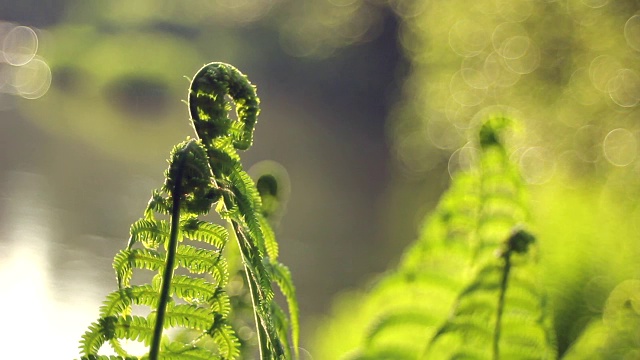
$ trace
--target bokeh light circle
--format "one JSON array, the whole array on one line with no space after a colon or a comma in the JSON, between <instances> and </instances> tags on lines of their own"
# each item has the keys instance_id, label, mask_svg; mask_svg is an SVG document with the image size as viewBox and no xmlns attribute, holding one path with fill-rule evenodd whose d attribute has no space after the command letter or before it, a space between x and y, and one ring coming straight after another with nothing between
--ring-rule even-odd
<instances>
[{"instance_id":1,"label":"bokeh light circle","mask_svg":"<svg viewBox=\"0 0 640 360\"><path fill-rule=\"evenodd\" d=\"M527 182L527 183L537 185L546 183L552 178L556 170L556 162L553 156L549 150L543 147L532 147L525 150L520 156L519 163L523 176Z\"/></svg>"},{"instance_id":2,"label":"bokeh light circle","mask_svg":"<svg viewBox=\"0 0 640 360\"><path fill-rule=\"evenodd\" d=\"M45 61L39 58L35 58L26 64L17 68L14 79L14 86L21 97L28 99L36 99L42 97L49 89L52 79L51 69Z\"/></svg>"},{"instance_id":3,"label":"bokeh light circle","mask_svg":"<svg viewBox=\"0 0 640 360\"><path fill-rule=\"evenodd\" d=\"M601 95L593 85L590 80L588 68L584 67L580 67L575 70L571 76L567 86L567 90L574 100L583 105L592 105L601 101Z\"/></svg>"},{"instance_id":4,"label":"bokeh light circle","mask_svg":"<svg viewBox=\"0 0 640 360\"><path fill-rule=\"evenodd\" d=\"M496 0L496 5L499 12L502 17L506 20L514 22L520 22L524 21L531 16L534 9L536 0L522 0L518 1L508 0Z\"/></svg>"},{"instance_id":5,"label":"bokeh light circle","mask_svg":"<svg viewBox=\"0 0 640 360\"><path fill-rule=\"evenodd\" d=\"M8 64L0 62L0 93L7 93L11 94L15 93L15 89L13 86L13 80L15 76L15 72L17 68Z\"/></svg>"},{"instance_id":6,"label":"bokeh light circle","mask_svg":"<svg viewBox=\"0 0 640 360\"><path fill-rule=\"evenodd\" d=\"M625 24L624 29L624 35L628 45L633 49L640 52L640 15L634 15L629 18Z\"/></svg>"},{"instance_id":7,"label":"bokeh light circle","mask_svg":"<svg viewBox=\"0 0 640 360\"><path fill-rule=\"evenodd\" d=\"M591 8L599 8L607 5L610 1L611 0L581 0L584 5Z\"/></svg>"},{"instance_id":8,"label":"bokeh light circle","mask_svg":"<svg viewBox=\"0 0 640 360\"><path fill-rule=\"evenodd\" d=\"M607 91L612 100L618 105L622 107L633 107L640 103L640 76L636 71L627 68L618 70L613 77L611 77L607 83Z\"/></svg>"},{"instance_id":9,"label":"bokeh light circle","mask_svg":"<svg viewBox=\"0 0 640 360\"><path fill-rule=\"evenodd\" d=\"M484 63L483 70L490 84L504 88L508 88L516 84L520 79L521 75L510 70L505 64L505 62L501 55L496 52L493 52L487 56Z\"/></svg>"},{"instance_id":10,"label":"bokeh light circle","mask_svg":"<svg viewBox=\"0 0 640 360\"><path fill-rule=\"evenodd\" d=\"M34 30L26 26L16 26L6 34L2 43L2 52L7 63L16 66L21 66L26 64L34 58L37 52L38 46L38 37Z\"/></svg>"},{"instance_id":11,"label":"bokeh light circle","mask_svg":"<svg viewBox=\"0 0 640 360\"><path fill-rule=\"evenodd\" d=\"M531 43L531 39L527 36L514 36L507 39L504 43L502 47L502 54L505 59L517 59L523 57L527 52Z\"/></svg>"},{"instance_id":12,"label":"bokeh light circle","mask_svg":"<svg viewBox=\"0 0 640 360\"><path fill-rule=\"evenodd\" d=\"M603 142L603 152L606 159L613 165L622 167L631 164L636 159L638 150L637 140L633 133L626 129L619 128L611 131L607 134Z\"/></svg>"},{"instance_id":13,"label":"bokeh light circle","mask_svg":"<svg viewBox=\"0 0 640 360\"><path fill-rule=\"evenodd\" d=\"M444 119L433 117L427 124L427 128L426 128L429 139L434 146L440 149L454 149L459 146L462 141L462 138L453 123Z\"/></svg>"},{"instance_id":14,"label":"bokeh light circle","mask_svg":"<svg viewBox=\"0 0 640 360\"><path fill-rule=\"evenodd\" d=\"M468 142L466 145L460 148L453 152L449 159L448 164L448 173L452 179L456 173L460 171L467 171L472 168L473 164L477 163L479 156L479 150L473 147Z\"/></svg>"},{"instance_id":15,"label":"bokeh light circle","mask_svg":"<svg viewBox=\"0 0 640 360\"><path fill-rule=\"evenodd\" d=\"M601 137L600 130L596 125L584 125L578 129L573 137L573 148L578 149L576 156L582 161L590 163L594 163L601 157L600 142Z\"/></svg>"},{"instance_id":16,"label":"bokeh light circle","mask_svg":"<svg viewBox=\"0 0 640 360\"><path fill-rule=\"evenodd\" d=\"M452 75L449 85L450 92L455 101L464 106L474 106L480 104L485 99L487 87L476 87L476 83L471 84L465 80L464 72L471 73L471 71L467 71L464 69L458 71ZM470 80L472 77L470 74L469 76Z\"/></svg>"},{"instance_id":17,"label":"bokeh light circle","mask_svg":"<svg viewBox=\"0 0 640 360\"><path fill-rule=\"evenodd\" d=\"M622 67L620 63L616 59L609 55L602 55L595 58L590 62L589 69L589 75L592 83L595 88L603 92L608 92L608 83Z\"/></svg>"},{"instance_id":18,"label":"bokeh light circle","mask_svg":"<svg viewBox=\"0 0 640 360\"><path fill-rule=\"evenodd\" d=\"M515 36L506 41L502 50L506 66L512 71L517 74L528 74L534 71L538 66L540 62L540 52L538 48L528 36Z\"/></svg>"},{"instance_id":19,"label":"bokeh light circle","mask_svg":"<svg viewBox=\"0 0 640 360\"><path fill-rule=\"evenodd\" d=\"M517 23L509 22L505 22L496 26L491 36L491 39L494 50L502 57L505 57L505 52L504 54L505 47L512 39L529 38L528 32L524 28L523 26Z\"/></svg>"},{"instance_id":20,"label":"bokeh light circle","mask_svg":"<svg viewBox=\"0 0 640 360\"><path fill-rule=\"evenodd\" d=\"M489 36L482 27L468 20L462 20L455 23L451 28L449 32L449 46L459 55L465 57L477 55L482 52L489 42Z\"/></svg>"}]
</instances>

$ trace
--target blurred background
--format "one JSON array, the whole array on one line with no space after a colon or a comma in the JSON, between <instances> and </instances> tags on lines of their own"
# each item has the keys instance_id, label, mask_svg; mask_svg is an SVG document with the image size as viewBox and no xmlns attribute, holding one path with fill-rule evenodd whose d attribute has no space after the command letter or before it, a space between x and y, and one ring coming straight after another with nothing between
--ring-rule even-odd
<instances>
[{"instance_id":1,"label":"blurred background","mask_svg":"<svg viewBox=\"0 0 640 360\"><path fill-rule=\"evenodd\" d=\"M640 181L640 3L636 0L481 0L471 3L460 0L199 0L27 1L0 0L0 305L5 312L0 338L7 348L62 359L77 357L77 340L96 317L101 300L116 286L111 267L112 256L127 243L129 225L141 216L152 189L160 187L170 147L192 133L185 104L189 77L204 64L216 60L234 64L256 85L263 105L252 148L241 156L247 169L265 159L276 161L289 172L291 196L278 230L282 261L291 268L298 291L303 329L302 346L310 350L317 322L330 314L332 299L344 289L365 288L372 277L397 262L405 246L415 239L421 223L447 186L451 175L471 162L475 151L469 140L482 118L497 112L515 117L519 125L510 140L513 161L519 164L530 187L532 207L542 248L545 279L554 308L561 352L594 319L603 314L609 293L627 280L640 278L639 206Z\"/></svg>"}]
</instances>

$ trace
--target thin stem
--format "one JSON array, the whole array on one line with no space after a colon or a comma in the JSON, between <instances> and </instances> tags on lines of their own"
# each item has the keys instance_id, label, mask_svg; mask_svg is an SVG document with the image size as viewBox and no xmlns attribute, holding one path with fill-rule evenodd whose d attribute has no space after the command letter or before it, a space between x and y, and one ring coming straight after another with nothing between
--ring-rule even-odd
<instances>
[{"instance_id":1,"label":"thin stem","mask_svg":"<svg viewBox=\"0 0 640 360\"><path fill-rule=\"evenodd\" d=\"M256 325L257 334L260 354L260 359L262 360L269 359L270 355L268 348L268 337L262 325L262 322L258 314L260 303L260 296L257 290L258 289L258 285L252 275L251 277L252 272L248 266L248 261L250 261L247 257L244 241L246 241L243 234L240 230L237 222L233 221L232 223L234 228L240 249L240 253L244 264L245 274L250 291L253 308L254 318Z\"/></svg>"},{"instance_id":2,"label":"thin stem","mask_svg":"<svg viewBox=\"0 0 640 360\"><path fill-rule=\"evenodd\" d=\"M158 360L159 351L167 305L170 297L169 295L171 282L174 272L175 257L177 248L180 218L180 209L182 181L185 166L186 156L178 156L179 161L177 165L177 174L175 174L175 184L171 195L173 200L171 216L171 225L169 242L167 248L165 267L162 280L160 299L156 313L157 314L152 341L149 354L149 360Z\"/></svg>"},{"instance_id":3,"label":"thin stem","mask_svg":"<svg viewBox=\"0 0 640 360\"><path fill-rule=\"evenodd\" d=\"M501 281L499 298L498 302L496 320L494 331L493 344L493 360L499 360L499 343L501 332L501 321L504 309L505 296L507 289L508 283L508 279L511 268L511 262L510 260L511 250L507 250L503 255L505 263Z\"/></svg>"}]
</instances>

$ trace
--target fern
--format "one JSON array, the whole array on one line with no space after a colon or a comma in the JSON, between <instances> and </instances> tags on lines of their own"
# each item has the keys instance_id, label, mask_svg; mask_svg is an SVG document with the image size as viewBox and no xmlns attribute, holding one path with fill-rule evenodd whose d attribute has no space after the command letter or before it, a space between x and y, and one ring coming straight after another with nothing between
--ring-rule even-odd
<instances>
[{"instance_id":1,"label":"fern","mask_svg":"<svg viewBox=\"0 0 640 360\"><path fill-rule=\"evenodd\" d=\"M634 279L622 281L610 294L605 306L601 320L595 321L589 325L587 329L563 358L567 360L590 359L628 359L636 358L640 352L640 343L639 339L640 329L640 280Z\"/></svg>"},{"instance_id":2,"label":"fern","mask_svg":"<svg viewBox=\"0 0 640 360\"><path fill-rule=\"evenodd\" d=\"M429 217L419 240L407 251L397 269L383 276L369 293L353 295L340 306L345 312L323 326L316 354L319 358L377 359L475 359L550 358L554 356L543 294L537 282L536 247L533 237L526 232L528 215L523 183L518 173L510 163L501 135L509 125L509 120L500 116L488 120L479 131L479 164L468 172L455 175L449 190L442 198L434 214ZM325 334L339 330L343 334L360 334L333 339Z\"/></svg>"},{"instance_id":3,"label":"fern","mask_svg":"<svg viewBox=\"0 0 640 360\"><path fill-rule=\"evenodd\" d=\"M142 357L152 359L237 359L240 355L239 340L230 323L232 312L230 298L224 290L229 281L228 264L222 253L228 243L229 233L225 228L200 219L214 207L221 217L229 222L237 240L253 305L261 359L278 359L291 358L290 348L294 347L297 358L298 336L298 308L290 272L277 259L277 245L274 234L263 213L260 194L252 180L242 168L237 150L245 150L251 145L253 132L259 110L255 89L238 70L228 64L212 63L203 67L193 78L189 95L191 119L199 139L189 139L175 146L171 153L163 188L154 191L142 218L131 225L129 243L115 257L113 262L119 289L109 294L100 310L100 319L89 326L80 343L82 359L139 359L124 349L122 340L139 341L150 347L149 354ZM174 339L161 336L165 328L184 329L197 335L190 341L182 341L180 335ZM149 284L133 285L132 278L135 270L147 270L156 274ZM274 299L272 283L280 288L288 303L289 311L288 319ZM224 96L230 96L236 105L237 121L227 117L231 106ZM146 306L151 310L147 316L133 315L133 306ZM106 342L118 356L97 355ZM185 238L208 247L201 247L181 243ZM184 269L189 275L174 275L175 269ZM170 215L169 221L158 217Z\"/></svg>"}]
</instances>

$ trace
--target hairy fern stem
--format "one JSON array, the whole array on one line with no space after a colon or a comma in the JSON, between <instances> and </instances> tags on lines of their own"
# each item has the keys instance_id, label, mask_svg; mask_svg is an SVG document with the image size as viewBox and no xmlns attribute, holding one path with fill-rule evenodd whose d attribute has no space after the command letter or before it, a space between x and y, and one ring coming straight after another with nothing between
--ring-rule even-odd
<instances>
[{"instance_id":1,"label":"hairy fern stem","mask_svg":"<svg viewBox=\"0 0 640 360\"><path fill-rule=\"evenodd\" d=\"M167 305L169 301L170 295L171 281L173 277L176 253L177 248L180 222L180 208L182 197L182 184L186 160L185 149L191 145L194 141L190 141L187 145L178 155L178 164L176 164L175 184L171 192L173 201L171 212L171 224L169 240L166 251L167 251L164 272L163 272L160 296L156 314L156 321L154 327L153 339L150 347L149 360L157 360L161 342Z\"/></svg>"},{"instance_id":2,"label":"hairy fern stem","mask_svg":"<svg viewBox=\"0 0 640 360\"><path fill-rule=\"evenodd\" d=\"M263 324L257 311L254 311L254 319L256 326L260 357L261 360L269 359L270 353L268 349L268 336L264 324ZM246 274L250 274L249 263L248 252L245 245L246 239L244 239L237 222L233 222L233 228L239 240L238 242L241 249L240 253L242 258L244 270ZM253 308L260 306L260 295L258 292L258 285L253 276L247 276L246 278L250 293Z\"/></svg>"}]
</instances>

